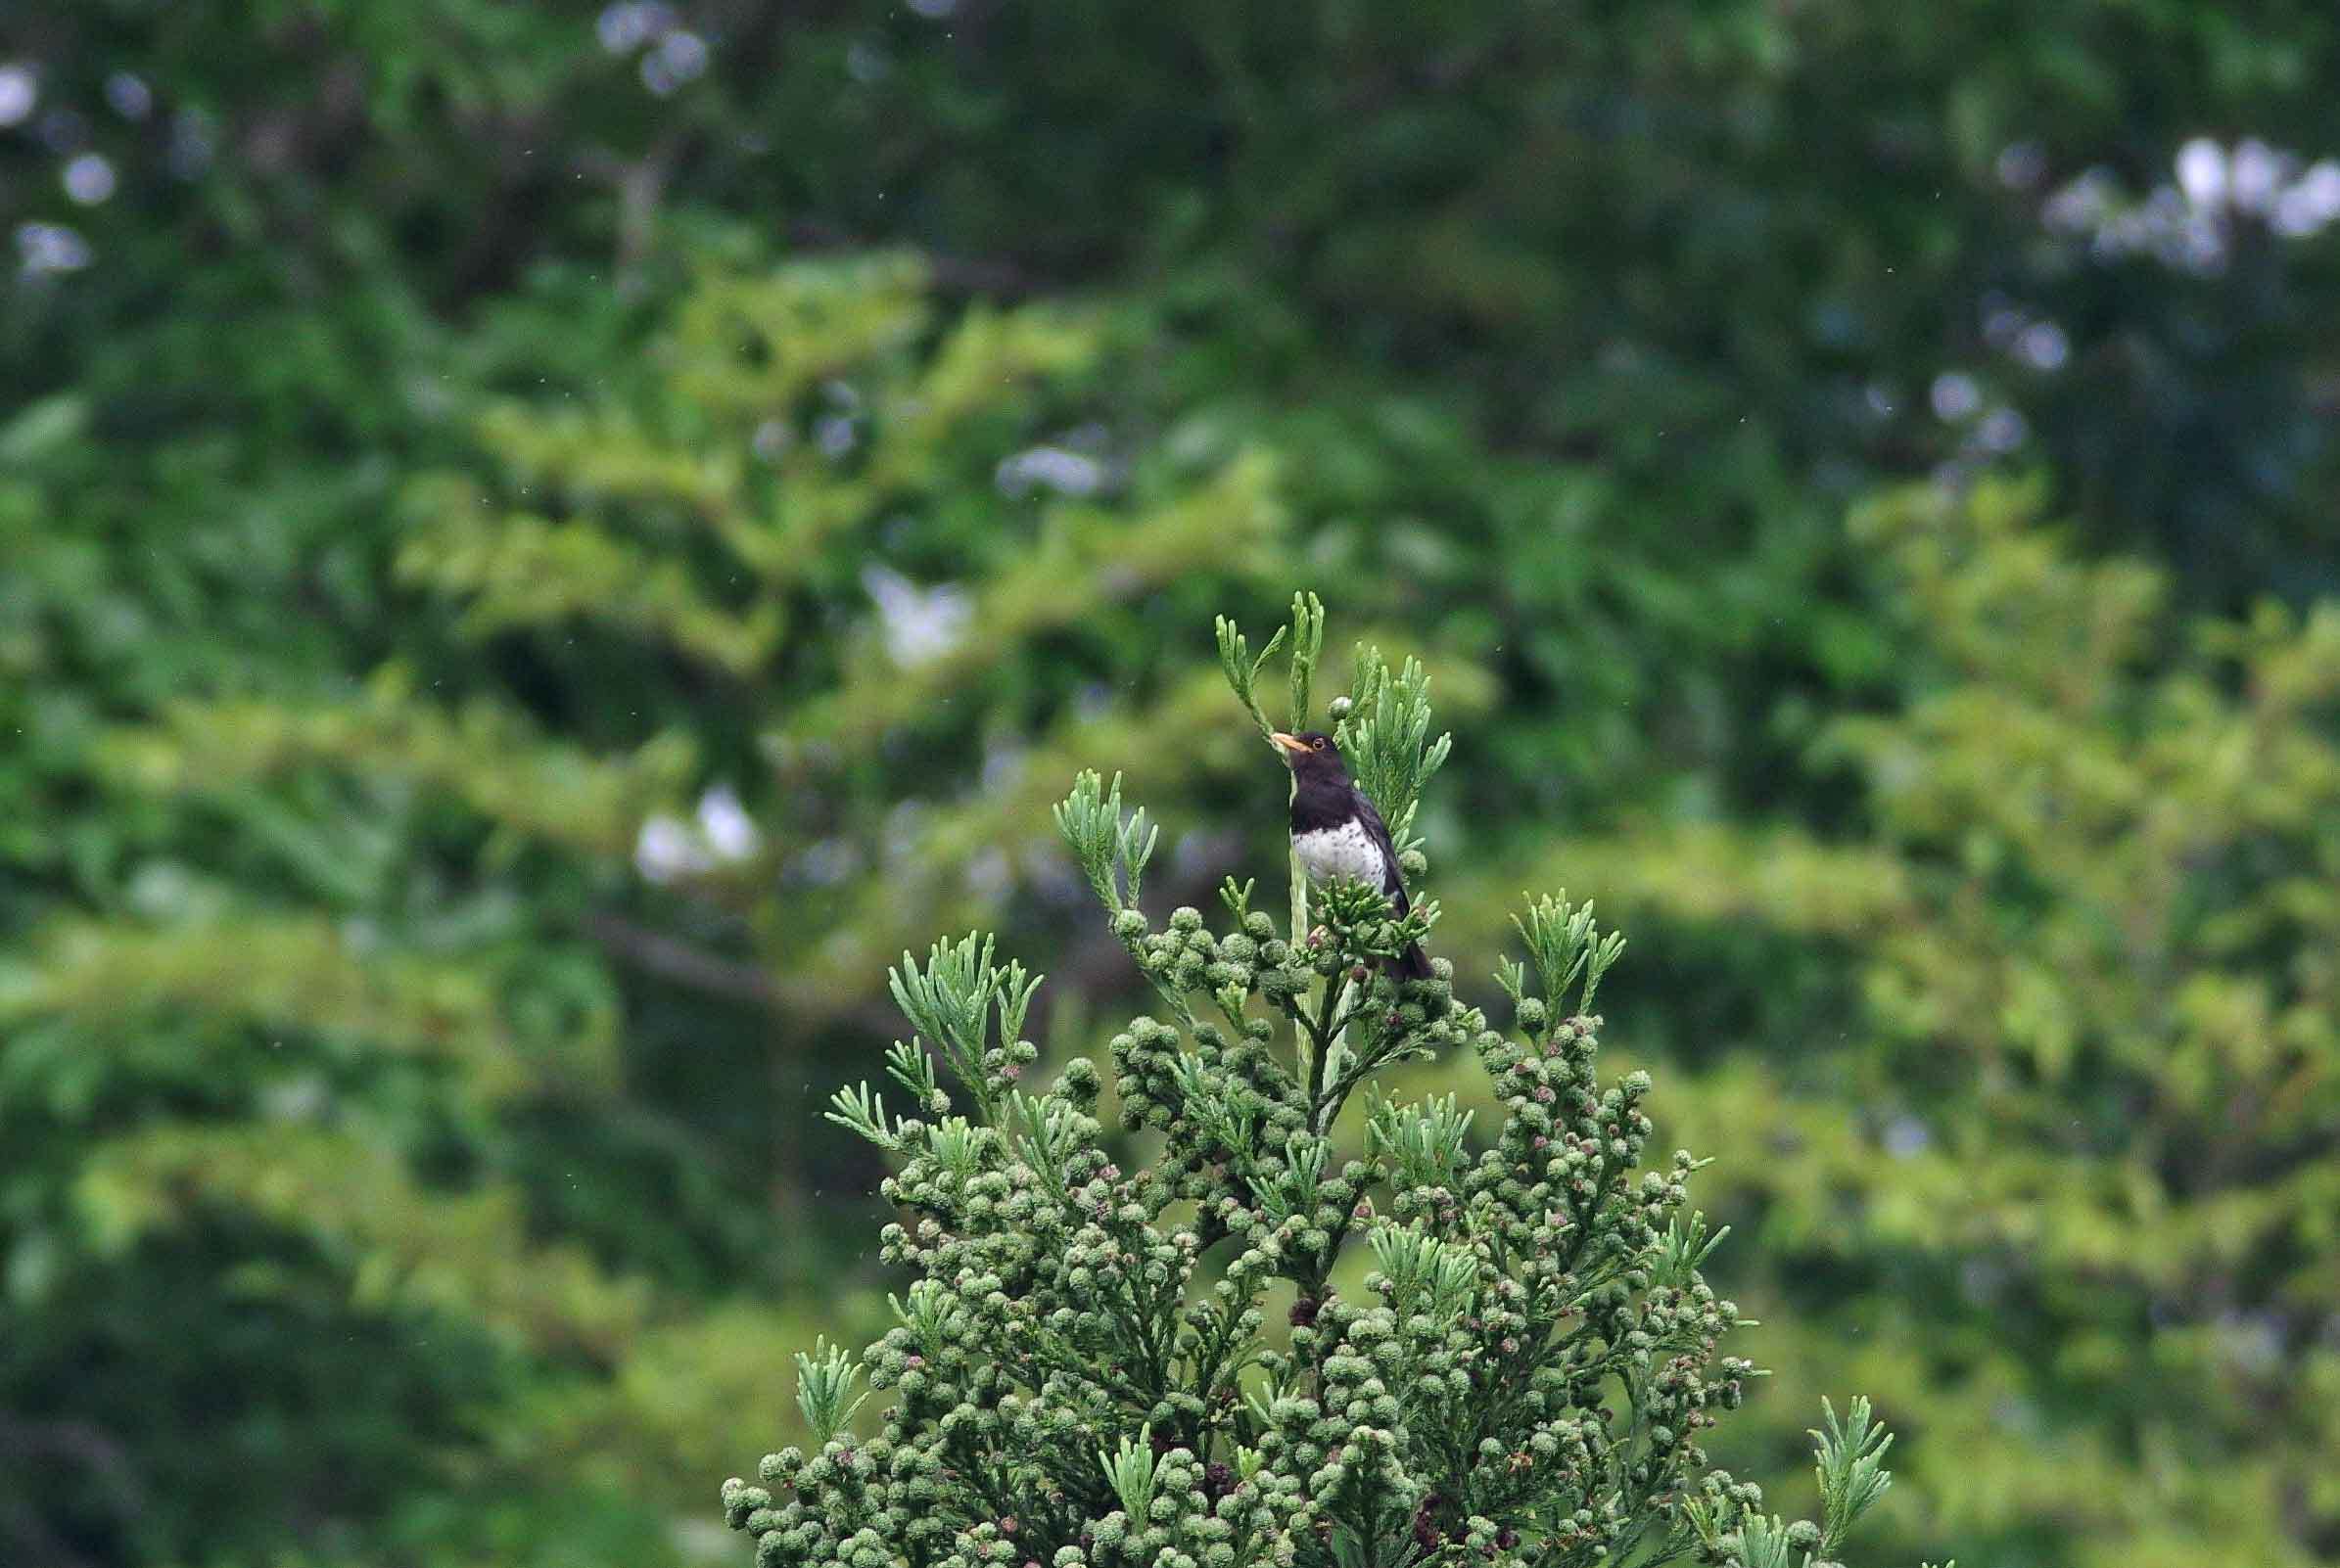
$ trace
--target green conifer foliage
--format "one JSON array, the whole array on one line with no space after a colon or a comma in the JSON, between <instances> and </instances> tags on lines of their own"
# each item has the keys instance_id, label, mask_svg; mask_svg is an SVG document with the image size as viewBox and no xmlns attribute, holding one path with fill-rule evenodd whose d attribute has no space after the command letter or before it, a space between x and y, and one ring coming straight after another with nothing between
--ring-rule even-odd
<instances>
[{"instance_id":1,"label":"green conifer foliage","mask_svg":"<svg viewBox=\"0 0 2340 1568\"><path fill-rule=\"evenodd\" d=\"M1712 1009L1776 1019L1768 1038L1706 1053L1667 1126L1722 1162L1707 1202L1761 1237L1734 1260L1744 1294L1793 1318L1772 1343L1783 1388L1843 1374L1849 1348L1877 1395L1924 1412L1913 1481L1935 1508L1929 1526L2013 1561L2119 1568L2227 1561L2302 1567L2331 1560L2340 1521L2329 1456L2340 1450L2340 1350L2331 1310L2340 1273L2340 610L2264 607L2242 622L2171 616L2169 579L2144 560L2084 558L2040 519L2040 485L1999 483L1899 491L1856 512L1853 530L1890 582L1916 693L1903 711L1838 719L1811 761L1860 787L1858 830L1831 840L1793 827L1654 822L1618 839L1558 846L1551 861L1632 909L1638 925L1682 955L1753 950L1752 965L1702 956L1691 988ZM1841 1002L1792 983L1815 966L1850 975Z\"/></svg>"},{"instance_id":2,"label":"green conifer foliage","mask_svg":"<svg viewBox=\"0 0 2340 1568\"><path fill-rule=\"evenodd\" d=\"M813 1334L791 1272L834 1274L822 1238L768 1250L818 1173L721 1084L809 1084L884 999L868 978L929 916L963 926L1012 895L1025 859L1057 870L1045 824L1072 732L1136 753L1141 736L1176 747L1183 771L1231 771L1240 735L1212 746L1208 650L1169 664L1145 629L1155 597L1287 580L1271 465L1253 450L1172 462L1146 439L1083 448L1108 346L1090 315L1053 306L944 309L916 260L891 255L751 268L714 265L622 335L560 289L485 314L451 379L428 376L438 435L369 478L366 532L272 499L140 490L145 466L78 444L90 417L59 404L0 425L0 1560L227 1564L314 1549L341 1561L630 1563L678 1547L669 1527L788 1389L788 1348ZM880 561L949 633L902 646L864 571ZM1018 456L1057 449L1094 486L1010 483ZM732 854L712 855L700 803L732 785ZM675 864L644 867L651 826L684 836ZM882 1312L882 1295L855 1281L821 1310ZM287 612L331 589L349 617Z\"/></svg>"},{"instance_id":3,"label":"green conifer foliage","mask_svg":"<svg viewBox=\"0 0 2340 1568\"><path fill-rule=\"evenodd\" d=\"M1427 982L1393 982L1377 962L1430 935L1440 911L1427 897L1401 921L1377 890L1344 881L1320 890L1312 927L1281 924L1230 877L1217 925L1187 905L1157 925L1136 901L1156 832L1094 772L1082 774L1055 815L1118 939L1156 989L1164 1016L1139 1016L1110 1040L1118 1123L1147 1159L1108 1137L1099 1068L1076 1058L1042 1090L1021 1082L1039 1054L1019 1031L1039 981L979 933L902 959L891 987L918 1033L888 1056L905 1116L866 1084L837 1093L833 1116L891 1156L883 1259L913 1272L890 1328L856 1363L825 1346L800 1360L800 1403L819 1449L784 1448L722 1489L727 1522L755 1538L759 1567L1230 1568L1237 1564L1714 1562L1799 1568L1834 1559L1848 1529L1886 1491L1885 1437L1863 1400L1818 1438L1823 1518L1786 1524L1761 1511L1759 1489L1708 1467L1703 1434L1741 1402L1757 1368L1720 1347L1744 1320L1699 1269L1720 1239L1688 1205L1693 1155L1651 1158L1648 1074L1603 1083L1592 994L1623 945L1564 897L1538 899L1519 922L1532 960L1498 975L1515 1007L1509 1034L1457 994L1445 958ZM1427 681L1367 652L1336 727L1359 777L1420 788L1448 749L1429 737ZM1500 1106L1482 1137L1452 1096L1404 1103L1382 1092L1382 1070L1405 1060L1474 1057ZM1223 624L1228 675L1247 709L1262 663ZM861 1371L893 1401L867 1436L849 1429ZM1292 649L1313 663L1323 612L1301 598ZM1379 803L1400 823L1413 800Z\"/></svg>"}]
</instances>

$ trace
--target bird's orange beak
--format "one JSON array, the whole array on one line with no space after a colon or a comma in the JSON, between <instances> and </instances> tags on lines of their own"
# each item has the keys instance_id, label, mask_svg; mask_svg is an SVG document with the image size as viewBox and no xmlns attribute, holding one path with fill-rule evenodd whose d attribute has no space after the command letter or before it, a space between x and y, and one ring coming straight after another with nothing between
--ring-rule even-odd
<instances>
[{"instance_id":1,"label":"bird's orange beak","mask_svg":"<svg viewBox=\"0 0 2340 1568\"><path fill-rule=\"evenodd\" d=\"M1295 755L1307 752L1309 749L1307 745L1289 733L1278 731L1270 734L1271 743L1284 752Z\"/></svg>"}]
</instances>

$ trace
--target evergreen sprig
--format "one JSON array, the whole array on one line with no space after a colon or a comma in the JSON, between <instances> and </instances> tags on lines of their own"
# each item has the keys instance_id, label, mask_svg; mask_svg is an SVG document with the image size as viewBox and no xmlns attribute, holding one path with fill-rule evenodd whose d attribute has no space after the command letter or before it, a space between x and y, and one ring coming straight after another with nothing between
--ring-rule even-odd
<instances>
[{"instance_id":1,"label":"evergreen sprig","mask_svg":"<svg viewBox=\"0 0 2340 1568\"><path fill-rule=\"evenodd\" d=\"M1114 913L1137 905L1144 871L1158 842L1158 827L1150 826L1142 807L1125 818L1122 807L1122 776L1116 772L1108 791L1096 771L1086 770L1077 775L1072 791L1053 811L1060 833L1071 846L1093 890L1103 904Z\"/></svg>"},{"instance_id":2,"label":"evergreen sprig","mask_svg":"<svg viewBox=\"0 0 2340 1568\"><path fill-rule=\"evenodd\" d=\"M1569 1015L1567 993L1582 980L1582 989L1572 1013L1589 1016L1602 979L1621 955L1626 942L1621 933L1601 934L1597 926L1591 901L1572 905L1564 893L1535 898L1524 912L1515 915L1512 921L1526 945L1542 989L1540 1013L1556 1021ZM1516 964L1496 977L1517 1003L1525 997L1523 971Z\"/></svg>"},{"instance_id":3,"label":"evergreen sprig","mask_svg":"<svg viewBox=\"0 0 2340 1568\"><path fill-rule=\"evenodd\" d=\"M1393 674L1377 648L1361 647L1357 654L1357 672L1349 702L1335 725L1334 736L1354 781L1377 804L1399 851L1419 850L1410 833L1424 792L1452 750L1450 733L1430 740L1429 674L1411 657Z\"/></svg>"},{"instance_id":4,"label":"evergreen sprig","mask_svg":"<svg viewBox=\"0 0 2340 1568\"><path fill-rule=\"evenodd\" d=\"M1120 1128L1156 1134L1141 1162L1098 1119L1103 1075L1080 1058L1038 1092L1015 1082L1033 1049L1017 1038L1038 981L973 934L893 971L895 996L918 1033L887 1059L918 1114L893 1122L866 1086L839 1093L833 1114L888 1154L881 1259L915 1275L859 1366L823 1346L800 1361L800 1399L816 1450L782 1449L722 1493L728 1522L755 1537L759 1568L1633 1568L1689 1558L1733 1568L1820 1568L1887 1489L1886 1437L1863 1400L1816 1433L1823 1519L1784 1523L1763 1511L1760 1489L1709 1467L1702 1439L1761 1373L1720 1343L1748 1321L1699 1272L1721 1239L1687 1203L1696 1158L1651 1159L1648 1075L1602 1082L1592 994L1623 945L1563 897L1531 900L1517 922L1529 957L1505 969L1520 1034L1501 1034L1453 991L1451 964L1399 986L1380 961L1427 929L1434 908L1396 922L1377 890L1333 884L1316 922L1280 925L1230 878L1223 930L1182 906L1158 929L1134 905L1134 876L1154 837L1089 772L1056 813L1120 939L1172 1012L1134 1019L1109 1042ZM1367 681L1360 753L1413 755L1401 791L1435 770L1422 681L1412 669ZM1474 1057L1499 1112L1486 1128L1452 1095L1398 1104L1377 1083L1393 1062L1446 1053ZM873 1434L852 1433L860 1366L893 1401ZM1373 1266L1353 1297L1334 1287L1336 1263L1362 1245ZM1262 663L1223 624L1222 651L1247 682ZM1342 1112L1361 1087L1370 1101L1357 1158ZM977 1116L957 1115L941 1070L973 1094ZM1321 611L1302 602L1300 648L1321 637ZM1216 1005L1224 1022L1198 1020L1193 997Z\"/></svg>"},{"instance_id":5,"label":"evergreen sprig","mask_svg":"<svg viewBox=\"0 0 2340 1568\"><path fill-rule=\"evenodd\" d=\"M1459 1177L1465 1154L1465 1141L1476 1112L1460 1110L1456 1096L1450 1095L1406 1108L1384 1099L1374 1105L1368 1117L1371 1147L1395 1161L1398 1175L1412 1187L1442 1185Z\"/></svg>"},{"instance_id":6,"label":"evergreen sprig","mask_svg":"<svg viewBox=\"0 0 2340 1568\"><path fill-rule=\"evenodd\" d=\"M869 1396L867 1390L854 1396L853 1387L862 1372L842 1347L829 1347L824 1339L818 1339L813 1354L797 1353L795 1360L798 1375L798 1399L801 1409L818 1442L828 1443L853 1417Z\"/></svg>"},{"instance_id":7,"label":"evergreen sprig","mask_svg":"<svg viewBox=\"0 0 2340 1568\"><path fill-rule=\"evenodd\" d=\"M1295 593L1291 609L1293 653L1288 665L1290 728L1296 730L1306 726L1312 710L1312 684L1321 656L1325 623L1325 609L1314 593Z\"/></svg>"},{"instance_id":8,"label":"evergreen sprig","mask_svg":"<svg viewBox=\"0 0 2340 1568\"><path fill-rule=\"evenodd\" d=\"M1156 1459L1151 1444L1151 1427L1142 1427L1135 1439L1124 1436L1115 1451L1100 1450L1099 1456L1103 1473L1127 1515L1134 1520L1149 1520L1153 1507Z\"/></svg>"},{"instance_id":9,"label":"evergreen sprig","mask_svg":"<svg viewBox=\"0 0 2340 1568\"><path fill-rule=\"evenodd\" d=\"M1855 1522L1879 1501L1891 1485L1891 1473L1883 1468L1883 1457L1894 1440L1891 1434L1873 1422L1870 1401L1856 1396L1850 1403L1848 1419L1841 1424L1832 1405L1824 1399L1824 1429L1810 1431L1816 1447L1815 1468L1823 1501L1823 1534L1819 1548L1823 1556L1833 1556Z\"/></svg>"},{"instance_id":10,"label":"evergreen sprig","mask_svg":"<svg viewBox=\"0 0 2340 1568\"><path fill-rule=\"evenodd\" d=\"M977 932L958 941L934 943L922 966L906 950L899 965L889 971L889 988L899 1007L919 1033L908 1045L898 1041L888 1060L891 1071L926 1103L942 1098L930 1066L922 1074L913 1067L919 1038L930 1043L974 1095L986 1123L996 1122L1002 1097L1038 1051L1019 1038L1029 1004L1044 977L1029 974L1021 963L994 964L994 939ZM837 1119L869 1137L871 1121L860 1103L849 1107L840 1093ZM995 1018L999 1029L997 1045L992 1035Z\"/></svg>"},{"instance_id":11,"label":"evergreen sprig","mask_svg":"<svg viewBox=\"0 0 2340 1568\"><path fill-rule=\"evenodd\" d=\"M1669 1221L1659 1249L1655 1277L1670 1284L1686 1283L1697 1275L1697 1271L1728 1236L1731 1228L1726 1225L1709 1235L1703 1213L1695 1212L1685 1222L1677 1218Z\"/></svg>"},{"instance_id":12,"label":"evergreen sprig","mask_svg":"<svg viewBox=\"0 0 2340 1568\"><path fill-rule=\"evenodd\" d=\"M1277 628L1255 658L1250 654L1248 640L1232 619L1221 615L1214 621L1220 664L1232 688L1265 740L1277 730L1262 710L1256 696L1258 681L1269 663L1289 637L1292 650L1289 660L1289 717L1288 730L1306 729L1312 710L1313 678L1321 657L1326 611L1315 594L1303 592L1293 595L1290 624Z\"/></svg>"},{"instance_id":13,"label":"evergreen sprig","mask_svg":"<svg viewBox=\"0 0 2340 1568\"><path fill-rule=\"evenodd\" d=\"M881 1094L872 1092L865 1081L858 1084L838 1089L831 1098L832 1109L825 1114L825 1119L845 1127L882 1148L893 1151L902 1147L900 1133L888 1127Z\"/></svg>"}]
</instances>

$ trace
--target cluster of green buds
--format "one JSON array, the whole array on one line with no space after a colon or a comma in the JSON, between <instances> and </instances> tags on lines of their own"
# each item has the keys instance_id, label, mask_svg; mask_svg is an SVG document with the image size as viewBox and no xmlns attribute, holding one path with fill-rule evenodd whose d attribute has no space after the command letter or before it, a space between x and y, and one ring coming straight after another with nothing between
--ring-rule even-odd
<instances>
[{"instance_id":1,"label":"cluster of green buds","mask_svg":"<svg viewBox=\"0 0 2340 1568\"><path fill-rule=\"evenodd\" d=\"M867 1085L838 1094L832 1115L889 1155L882 1259L912 1272L888 1331L856 1361L824 1346L800 1360L800 1399L816 1449L785 1448L723 1490L726 1518L754 1538L759 1568L1552 1568L1689 1559L1747 1568L1817 1568L1884 1491L1883 1442L1864 1402L1820 1437L1823 1520L1784 1524L1762 1512L1759 1491L1708 1467L1701 1439L1758 1373L1719 1345L1744 1319L1699 1273L1720 1237L1688 1205L1693 1156L1651 1161L1647 1075L1602 1084L1593 994L1623 945L1566 897L1533 901L1519 921L1528 957L1496 976L1513 1002L1509 1033L1457 996L1446 959L1424 981L1394 979L1387 958L1432 933L1437 906L1425 898L1401 920L1377 889L1336 884L1281 924L1230 880L1221 928L1188 907L1157 928L1136 901L1154 835L1096 774L1083 775L1056 814L1111 927L1165 1005L1111 1038L1115 1130L1100 1117L1103 1076L1083 1058L1036 1093L1020 1082L1036 1055L1020 1029L1039 980L972 936L896 969L893 992L917 1031L886 1062L914 1114L893 1122ZM1446 744L1427 740L1426 680L1371 661L1359 682L1360 743L1411 751L1373 760L1358 775L1418 789ZM1407 1103L1382 1092L1386 1068L1425 1056L1476 1062L1500 1114L1485 1128L1451 1095ZM1222 651L1246 706L1260 664L1226 631ZM854 1434L860 1376L891 1400L866 1438ZM1301 603L1292 645L1312 674L1322 612ZM1393 826L1413 820L1412 798L1382 805Z\"/></svg>"}]
</instances>

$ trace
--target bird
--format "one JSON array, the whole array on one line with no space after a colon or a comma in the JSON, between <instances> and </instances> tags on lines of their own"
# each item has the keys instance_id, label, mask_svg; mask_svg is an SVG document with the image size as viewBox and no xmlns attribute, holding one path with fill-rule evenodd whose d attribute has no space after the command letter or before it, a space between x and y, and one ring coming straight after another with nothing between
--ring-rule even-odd
<instances>
[{"instance_id":1,"label":"bird","mask_svg":"<svg viewBox=\"0 0 2340 1568\"><path fill-rule=\"evenodd\" d=\"M1403 918L1410 909L1392 838L1374 803L1353 784L1334 740L1320 732L1272 732L1270 738L1291 769L1295 781L1290 807L1291 847L1304 872L1315 881L1348 876L1377 888L1389 899L1393 917ZM1392 974L1407 980L1427 980L1433 972L1419 944L1410 944L1390 965Z\"/></svg>"}]
</instances>

